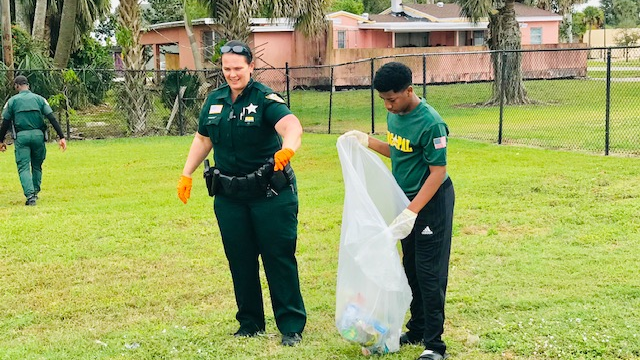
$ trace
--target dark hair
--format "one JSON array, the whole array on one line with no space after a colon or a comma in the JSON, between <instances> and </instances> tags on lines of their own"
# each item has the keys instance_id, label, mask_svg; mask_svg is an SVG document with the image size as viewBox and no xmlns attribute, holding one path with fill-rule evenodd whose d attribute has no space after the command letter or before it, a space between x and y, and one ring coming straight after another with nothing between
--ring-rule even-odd
<instances>
[{"instance_id":1,"label":"dark hair","mask_svg":"<svg viewBox=\"0 0 640 360\"><path fill-rule=\"evenodd\" d=\"M231 40L224 45L220 48L221 54L232 53L244 56L249 64L250 64L253 58L253 54L247 44L241 41L237 40Z\"/></svg>"},{"instance_id":2,"label":"dark hair","mask_svg":"<svg viewBox=\"0 0 640 360\"><path fill-rule=\"evenodd\" d=\"M380 92L389 92L387 91L399 92L408 88L412 83L412 73L410 68L403 64L398 62L391 62L384 65L377 70L374 77L373 84L375 89Z\"/></svg>"}]
</instances>

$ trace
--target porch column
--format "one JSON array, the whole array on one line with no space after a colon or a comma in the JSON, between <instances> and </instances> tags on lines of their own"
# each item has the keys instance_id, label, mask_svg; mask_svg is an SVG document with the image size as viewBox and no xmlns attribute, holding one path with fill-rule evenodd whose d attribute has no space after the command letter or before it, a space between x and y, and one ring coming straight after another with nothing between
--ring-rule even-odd
<instances>
[{"instance_id":1,"label":"porch column","mask_svg":"<svg viewBox=\"0 0 640 360\"><path fill-rule=\"evenodd\" d=\"M154 64L154 69L156 70L160 70L160 45L158 44L153 44L153 48Z\"/></svg>"}]
</instances>

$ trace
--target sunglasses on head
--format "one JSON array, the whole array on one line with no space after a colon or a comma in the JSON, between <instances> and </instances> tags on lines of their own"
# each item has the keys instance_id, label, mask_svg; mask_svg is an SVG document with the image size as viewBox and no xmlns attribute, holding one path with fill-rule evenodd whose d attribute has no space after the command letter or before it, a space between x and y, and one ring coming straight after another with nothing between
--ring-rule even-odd
<instances>
[{"instance_id":1,"label":"sunglasses on head","mask_svg":"<svg viewBox=\"0 0 640 360\"><path fill-rule=\"evenodd\" d=\"M220 50L222 54L227 53L232 53L251 56L249 50L244 47L240 45L230 46L225 45L220 48Z\"/></svg>"}]
</instances>

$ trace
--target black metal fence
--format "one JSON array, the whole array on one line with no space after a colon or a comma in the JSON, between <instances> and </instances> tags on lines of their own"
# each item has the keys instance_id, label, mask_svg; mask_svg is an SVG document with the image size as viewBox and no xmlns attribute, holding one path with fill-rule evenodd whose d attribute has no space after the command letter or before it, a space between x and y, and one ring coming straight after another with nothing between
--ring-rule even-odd
<instances>
[{"instance_id":1,"label":"black metal fence","mask_svg":"<svg viewBox=\"0 0 640 360\"><path fill-rule=\"evenodd\" d=\"M307 132L340 133L353 129L374 133L386 133L386 111L371 84L374 72L383 64L390 61L401 61L413 70L414 92L423 97L443 116L451 131L451 136L490 142L604 153L640 155L640 47L614 48L613 54L624 54L618 57L612 55L612 48L533 50L528 51L419 54L367 59L336 65L255 69L253 77L280 93L300 120ZM22 72L29 77L32 90L50 99L69 138L76 139L161 135L190 135L196 131L198 115L204 99L202 82L215 83L221 79L221 74L213 71L170 71L118 72L113 70L31 71ZM513 55L521 58L521 75L525 94L518 103L510 104L506 99L505 87L495 81L494 64L506 64ZM517 74L505 68L495 73L505 83ZM587 59L598 50L605 56L600 59ZM5 99L12 94L6 89L1 95ZM8 78L0 75L0 84ZM142 79L137 84L132 78Z\"/></svg>"}]
</instances>

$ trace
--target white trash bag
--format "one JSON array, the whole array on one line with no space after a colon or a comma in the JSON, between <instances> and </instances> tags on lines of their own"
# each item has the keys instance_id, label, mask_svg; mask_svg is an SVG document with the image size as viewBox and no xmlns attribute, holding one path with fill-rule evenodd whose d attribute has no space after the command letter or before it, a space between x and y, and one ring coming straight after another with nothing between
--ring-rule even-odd
<instances>
[{"instance_id":1,"label":"white trash bag","mask_svg":"<svg viewBox=\"0 0 640 360\"><path fill-rule=\"evenodd\" d=\"M381 354L399 351L399 338L405 315L412 299L411 292L397 249L397 240L393 236L393 229L388 226L408 205L409 201L398 185L387 167L378 156L361 145L352 137L340 137L336 143L341 163L345 186L345 197L340 242L336 298L336 325L341 335L347 340L361 344L364 355Z\"/></svg>"}]
</instances>

